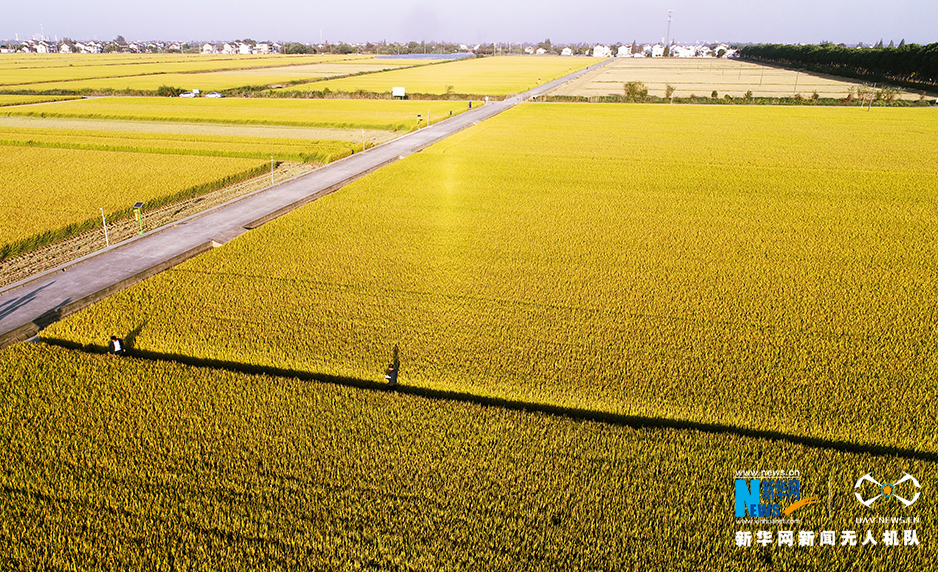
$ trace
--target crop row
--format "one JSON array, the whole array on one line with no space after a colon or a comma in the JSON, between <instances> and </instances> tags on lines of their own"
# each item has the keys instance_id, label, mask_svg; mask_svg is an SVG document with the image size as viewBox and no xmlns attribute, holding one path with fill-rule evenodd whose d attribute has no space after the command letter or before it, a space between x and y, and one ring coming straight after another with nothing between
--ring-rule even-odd
<instances>
[{"instance_id":1,"label":"crop row","mask_svg":"<svg viewBox=\"0 0 938 572\"><path fill-rule=\"evenodd\" d=\"M329 61L320 63L284 65L273 67L228 70L212 72L162 73L117 77L35 83L20 87L38 92L79 92L83 93L120 92L133 94L142 93L154 93L162 86L177 86L187 90L200 88L201 92L234 90L241 88L252 90L319 80L332 77L343 77L359 74L374 73L403 66L424 65L428 62L401 61L391 62L369 59L356 59L347 61Z\"/></svg>"},{"instance_id":2,"label":"crop row","mask_svg":"<svg viewBox=\"0 0 938 572\"><path fill-rule=\"evenodd\" d=\"M266 159L272 156L279 160L290 160L323 164L349 155L362 148L362 142L299 139L246 137L233 138L221 135L82 130L19 128L0 128L0 145L111 151L121 151Z\"/></svg>"},{"instance_id":3,"label":"crop row","mask_svg":"<svg viewBox=\"0 0 938 572\"><path fill-rule=\"evenodd\" d=\"M620 426L303 381L80 353L36 344L0 351L0 537L5 568L172 568L452 570L598 570L659 569L790 570L810 568L925 569L936 558L929 528L937 517L935 503L919 502L912 510L922 521L909 525L857 525L856 517L872 514L852 496L856 479L870 470L882 478L907 471L926 484L938 477L934 463L808 448L783 442L682 430ZM801 495L824 499L798 512L800 530L858 531L860 541L871 528L879 540L885 528L918 528L919 546L736 547L735 532L761 528L734 522L734 471L761 468L768 461L775 468L800 471Z\"/></svg>"},{"instance_id":4,"label":"crop row","mask_svg":"<svg viewBox=\"0 0 938 572\"><path fill-rule=\"evenodd\" d=\"M39 85L55 82L116 78L130 78L144 76L162 76L170 74L252 69L292 65L345 62L369 58L360 56L303 55L297 56L207 56L199 54L178 56L150 55L136 56L130 55L107 56L57 55L41 58L0 58L0 89L40 89Z\"/></svg>"},{"instance_id":5,"label":"crop row","mask_svg":"<svg viewBox=\"0 0 938 572\"><path fill-rule=\"evenodd\" d=\"M938 285L935 188L938 184L935 163L910 150L936 145L935 114L914 110L776 109L558 105L531 104L517 108L387 168L207 254L126 291L47 329L44 335L81 344L104 344L109 335L143 328L136 343L152 352L378 380L395 344L401 349L401 382L522 401L738 427L838 441L936 451L938 442L926 419L934 417L938 359L934 294ZM659 149L638 150L647 141L662 142Z\"/></svg>"},{"instance_id":6,"label":"crop row","mask_svg":"<svg viewBox=\"0 0 938 572\"><path fill-rule=\"evenodd\" d=\"M0 94L0 107L19 105L24 105L36 103L46 103L50 102L68 100L77 98L77 96L43 96L21 95L4 95Z\"/></svg>"},{"instance_id":7,"label":"crop row","mask_svg":"<svg viewBox=\"0 0 938 572\"><path fill-rule=\"evenodd\" d=\"M428 111L432 122L437 122L468 109L468 102L428 101L318 100L230 98L220 99L189 99L146 97L106 97L50 104L37 108L2 108L0 115L54 118L58 117L176 122L192 122L261 125L276 125L409 131L418 125L418 114L425 126Z\"/></svg>"}]
</instances>

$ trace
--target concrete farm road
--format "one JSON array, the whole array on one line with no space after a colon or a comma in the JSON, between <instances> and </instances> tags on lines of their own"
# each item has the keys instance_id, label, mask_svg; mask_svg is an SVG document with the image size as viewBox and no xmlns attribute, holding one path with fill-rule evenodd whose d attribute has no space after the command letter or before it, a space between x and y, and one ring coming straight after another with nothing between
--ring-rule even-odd
<instances>
[{"instance_id":1,"label":"concrete farm road","mask_svg":"<svg viewBox=\"0 0 938 572\"><path fill-rule=\"evenodd\" d=\"M50 324L113 293L232 239L249 230L333 191L366 174L418 151L455 133L494 116L532 97L543 94L612 60L608 60L502 101L488 103L431 126L333 163L307 174L241 197L147 233L0 289L0 347L28 339Z\"/></svg>"}]
</instances>

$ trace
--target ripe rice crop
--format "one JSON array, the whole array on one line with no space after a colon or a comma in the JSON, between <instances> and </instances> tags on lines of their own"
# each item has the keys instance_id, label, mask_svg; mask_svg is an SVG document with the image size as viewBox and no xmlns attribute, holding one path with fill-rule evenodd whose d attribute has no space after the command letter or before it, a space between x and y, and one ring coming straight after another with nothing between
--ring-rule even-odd
<instances>
[{"instance_id":1,"label":"ripe rice crop","mask_svg":"<svg viewBox=\"0 0 938 572\"><path fill-rule=\"evenodd\" d=\"M467 59L433 65L332 80L321 81L287 88L293 91L321 91L327 88L332 91L347 92L361 91L380 93L391 93L393 87L405 87L408 94L420 94L443 95L447 93L500 96L523 92L601 61L593 58L574 58L555 56L506 56L502 57Z\"/></svg>"},{"instance_id":2,"label":"ripe rice crop","mask_svg":"<svg viewBox=\"0 0 938 572\"><path fill-rule=\"evenodd\" d=\"M18 95L0 95L0 107L19 105L26 105L36 103L42 103L74 99L78 96L40 96Z\"/></svg>"},{"instance_id":3,"label":"ripe rice crop","mask_svg":"<svg viewBox=\"0 0 938 572\"><path fill-rule=\"evenodd\" d=\"M0 58L0 89L25 89L37 91L48 89L63 89L55 82L69 82L81 80L92 80L103 81L109 78L131 78L145 76L164 77L168 75L229 70L235 70L305 64L349 62L359 59L372 59L368 56L302 55L293 56L269 55L241 56L237 55L167 54L120 54L108 55L50 54L40 58L32 57Z\"/></svg>"},{"instance_id":4,"label":"ripe rice crop","mask_svg":"<svg viewBox=\"0 0 938 572\"><path fill-rule=\"evenodd\" d=\"M32 569L106 568L199 569L222 565L229 570L329 569L432 570L737 570L758 571L815 569L927 570L938 556L930 532L938 514L935 503L922 500L912 508L920 524L858 524L855 518L871 514L853 496L855 479L871 470L880 475L912 473L926 486L938 477L934 462L849 453L721 433L585 422L563 417L311 382L82 353L27 343L0 351L0 540L7 565ZM801 494L825 501L799 510L795 530L838 531L858 531L857 546L735 546L736 532L760 527L734 522L733 472L764 465L800 471ZM920 546L889 546L881 542L885 529L918 528ZM870 528L878 545L859 546Z\"/></svg>"},{"instance_id":5,"label":"ripe rice crop","mask_svg":"<svg viewBox=\"0 0 938 572\"><path fill-rule=\"evenodd\" d=\"M433 123L469 109L467 102L437 101L331 100L264 99L247 98L195 99L147 97L107 97L44 105L40 108L0 108L0 116L55 117L181 122L199 122L256 125L274 125L407 131L417 126L417 114L425 116L429 110Z\"/></svg>"},{"instance_id":6,"label":"ripe rice crop","mask_svg":"<svg viewBox=\"0 0 938 572\"><path fill-rule=\"evenodd\" d=\"M161 154L4 146L0 158L0 194L3 198L0 206L0 259L31 250L102 224L100 209L110 218L130 215L131 205L140 200L152 207L193 195L249 177L269 167L269 160L182 155L169 158Z\"/></svg>"},{"instance_id":7,"label":"ripe rice crop","mask_svg":"<svg viewBox=\"0 0 938 572\"><path fill-rule=\"evenodd\" d=\"M202 92L230 90L240 88L257 88L264 89L270 86L311 81L332 77L337 77L365 73L374 73L387 69L393 69L403 64L378 66L383 62L379 60L352 60L287 66L229 70L209 72L165 73L30 84L27 88L36 91L97 92L155 92L161 85L177 86L190 90L199 88Z\"/></svg>"},{"instance_id":8,"label":"ripe rice crop","mask_svg":"<svg viewBox=\"0 0 938 572\"><path fill-rule=\"evenodd\" d=\"M373 174L331 195L48 328L44 337L101 346L113 332L129 332L145 323L136 343L150 353L378 380L395 344L400 347L402 383L528 402L629 415L707 423L858 444L937 451L938 441L928 420L936 417L938 244L932 231L938 221L938 168L927 151L938 145L938 117L931 111L670 106L525 104Z\"/></svg>"},{"instance_id":9,"label":"ripe rice crop","mask_svg":"<svg viewBox=\"0 0 938 572\"><path fill-rule=\"evenodd\" d=\"M362 146L358 132L359 142L247 137L241 136L236 139L221 135L159 133L25 128L0 128L0 145L112 151L121 151L266 159L273 156L278 160L291 160L324 164L349 155L355 150L361 150Z\"/></svg>"}]
</instances>

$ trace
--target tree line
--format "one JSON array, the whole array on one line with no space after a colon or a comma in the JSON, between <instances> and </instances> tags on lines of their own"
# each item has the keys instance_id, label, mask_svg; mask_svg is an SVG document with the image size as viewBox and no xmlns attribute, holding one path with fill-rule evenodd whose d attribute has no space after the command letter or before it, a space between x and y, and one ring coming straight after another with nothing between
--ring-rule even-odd
<instances>
[{"instance_id":1,"label":"tree line","mask_svg":"<svg viewBox=\"0 0 938 572\"><path fill-rule=\"evenodd\" d=\"M896 47L855 48L833 44L807 45L758 44L745 46L740 49L739 56L745 59L774 63L787 66L802 67L815 71L866 80L891 82L919 87L938 85L938 42L926 45L902 44Z\"/></svg>"}]
</instances>

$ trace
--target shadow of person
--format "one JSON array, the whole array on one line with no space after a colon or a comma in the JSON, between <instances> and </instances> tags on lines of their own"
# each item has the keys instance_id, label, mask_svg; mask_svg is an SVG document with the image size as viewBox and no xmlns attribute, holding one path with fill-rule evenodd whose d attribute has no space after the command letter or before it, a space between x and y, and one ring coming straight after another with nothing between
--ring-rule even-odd
<instances>
[{"instance_id":1,"label":"shadow of person","mask_svg":"<svg viewBox=\"0 0 938 572\"><path fill-rule=\"evenodd\" d=\"M137 326L132 330L124 336L124 342L127 350L133 350L135 346L135 342L137 337L142 331L147 324L149 320L145 320Z\"/></svg>"}]
</instances>

